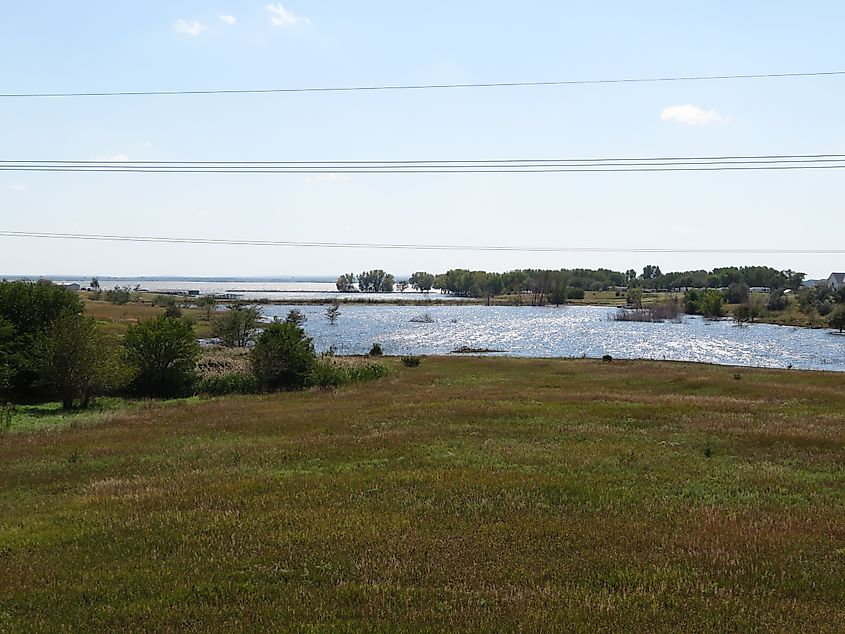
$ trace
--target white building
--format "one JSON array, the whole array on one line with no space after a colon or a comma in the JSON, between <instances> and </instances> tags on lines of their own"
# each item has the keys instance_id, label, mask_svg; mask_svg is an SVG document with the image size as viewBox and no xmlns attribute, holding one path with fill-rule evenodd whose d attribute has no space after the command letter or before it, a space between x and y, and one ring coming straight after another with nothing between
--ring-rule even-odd
<instances>
[{"instance_id":1,"label":"white building","mask_svg":"<svg viewBox=\"0 0 845 634\"><path fill-rule=\"evenodd\" d=\"M838 273L831 273L830 277L827 279L827 283L833 290L837 290L845 286L845 273L840 272Z\"/></svg>"}]
</instances>

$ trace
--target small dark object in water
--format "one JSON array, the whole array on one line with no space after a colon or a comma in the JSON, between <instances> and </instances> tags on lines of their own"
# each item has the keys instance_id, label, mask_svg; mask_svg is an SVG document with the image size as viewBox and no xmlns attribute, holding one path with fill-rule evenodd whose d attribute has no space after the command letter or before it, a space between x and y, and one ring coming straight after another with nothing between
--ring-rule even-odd
<instances>
[{"instance_id":1,"label":"small dark object in water","mask_svg":"<svg viewBox=\"0 0 845 634\"><path fill-rule=\"evenodd\" d=\"M503 350L483 348L475 348L468 346L462 346L450 352L453 354L468 354L491 353L495 353L506 352Z\"/></svg>"}]
</instances>

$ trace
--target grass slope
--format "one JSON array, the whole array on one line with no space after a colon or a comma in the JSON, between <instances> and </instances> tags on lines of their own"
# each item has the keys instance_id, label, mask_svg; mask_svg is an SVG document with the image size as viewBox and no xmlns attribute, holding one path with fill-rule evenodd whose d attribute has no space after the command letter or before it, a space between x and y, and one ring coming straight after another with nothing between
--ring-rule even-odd
<instances>
[{"instance_id":1,"label":"grass slope","mask_svg":"<svg viewBox=\"0 0 845 634\"><path fill-rule=\"evenodd\" d=\"M373 383L340 390L151 405L103 415L94 423L16 431L0 436L0 631L117 630L147 631L527 631L665 630L704 631L845 631L845 376L671 363L457 358L432 359Z\"/></svg>"}]
</instances>

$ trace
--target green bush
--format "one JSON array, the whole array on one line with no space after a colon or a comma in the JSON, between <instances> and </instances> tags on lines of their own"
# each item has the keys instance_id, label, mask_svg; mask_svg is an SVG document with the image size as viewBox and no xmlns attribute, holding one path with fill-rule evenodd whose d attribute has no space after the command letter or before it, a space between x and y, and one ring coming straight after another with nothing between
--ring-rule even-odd
<instances>
[{"instance_id":1,"label":"green bush","mask_svg":"<svg viewBox=\"0 0 845 634\"><path fill-rule=\"evenodd\" d=\"M373 344L370 351L368 352L369 356L381 356L383 355L383 351L381 345L378 343L373 343Z\"/></svg>"},{"instance_id":2,"label":"green bush","mask_svg":"<svg viewBox=\"0 0 845 634\"><path fill-rule=\"evenodd\" d=\"M312 340L306 336L304 330L295 323L278 321L271 324L261 332L251 353L252 366L260 391L274 391L282 389L295 389L305 387L310 373L317 360Z\"/></svg>"},{"instance_id":3,"label":"green bush","mask_svg":"<svg viewBox=\"0 0 845 634\"><path fill-rule=\"evenodd\" d=\"M142 322L130 328L124 338L124 343L127 359L137 372L132 387L137 394L144 396L182 396L191 392L195 382L195 365L200 353L200 348L196 341L193 327L175 318L162 315L155 319Z\"/></svg>"},{"instance_id":4,"label":"green bush","mask_svg":"<svg viewBox=\"0 0 845 634\"><path fill-rule=\"evenodd\" d=\"M220 396L230 394L253 394L258 392L258 384L256 378L252 374L232 373L230 374L219 375L202 378L198 382L196 388L197 394L205 394L213 396Z\"/></svg>"},{"instance_id":5,"label":"green bush","mask_svg":"<svg viewBox=\"0 0 845 634\"><path fill-rule=\"evenodd\" d=\"M585 297L585 291L580 288L573 288L571 287L566 290L566 295L568 299L583 300Z\"/></svg>"},{"instance_id":6,"label":"green bush","mask_svg":"<svg viewBox=\"0 0 845 634\"><path fill-rule=\"evenodd\" d=\"M370 363L355 366L343 364L330 355L322 355L315 362L309 374L307 382L308 386L324 388L334 388L353 383L374 380L385 376L389 373L389 369L384 363Z\"/></svg>"},{"instance_id":7,"label":"green bush","mask_svg":"<svg viewBox=\"0 0 845 634\"><path fill-rule=\"evenodd\" d=\"M401 361L404 366L410 368L414 368L420 365L422 360L420 356L413 355L401 356Z\"/></svg>"}]
</instances>

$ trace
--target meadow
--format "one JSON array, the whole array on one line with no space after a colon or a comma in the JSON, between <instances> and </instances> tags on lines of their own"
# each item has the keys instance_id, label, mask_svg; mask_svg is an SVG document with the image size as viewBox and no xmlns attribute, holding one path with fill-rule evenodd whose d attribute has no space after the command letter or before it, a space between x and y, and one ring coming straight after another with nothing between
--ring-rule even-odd
<instances>
[{"instance_id":1,"label":"meadow","mask_svg":"<svg viewBox=\"0 0 845 634\"><path fill-rule=\"evenodd\" d=\"M547 360L458 357L424 359L419 368L405 368L394 358L388 377L336 390L159 402L107 402L92 413L19 412L0 438L0 631L525 631L845 631L845 375L645 361Z\"/></svg>"}]
</instances>

